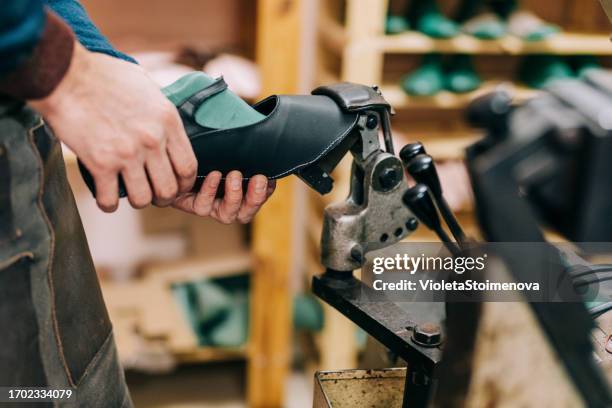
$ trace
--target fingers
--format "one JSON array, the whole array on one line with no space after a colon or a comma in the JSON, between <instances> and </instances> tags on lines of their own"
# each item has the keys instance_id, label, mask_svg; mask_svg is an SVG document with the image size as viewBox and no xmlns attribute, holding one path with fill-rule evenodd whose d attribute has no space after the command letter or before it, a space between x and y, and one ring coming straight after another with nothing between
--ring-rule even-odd
<instances>
[{"instance_id":1,"label":"fingers","mask_svg":"<svg viewBox=\"0 0 612 408\"><path fill-rule=\"evenodd\" d=\"M127 190L129 202L133 208L140 209L149 205L152 199L152 193L144 167L141 165L133 165L121 172Z\"/></svg>"},{"instance_id":2,"label":"fingers","mask_svg":"<svg viewBox=\"0 0 612 408\"><path fill-rule=\"evenodd\" d=\"M167 144L167 151L177 179L179 193L183 193L191 191L196 179L197 169L197 161L193 149L176 110L172 107L173 112L169 116L167 120L167 125L171 132L168 137Z\"/></svg>"},{"instance_id":3,"label":"fingers","mask_svg":"<svg viewBox=\"0 0 612 408\"><path fill-rule=\"evenodd\" d=\"M250 222L254 216L269 196L268 193L268 181L266 177L262 175L256 175L249 182L245 200L238 213L237 218L239 222L244 223Z\"/></svg>"},{"instance_id":4,"label":"fingers","mask_svg":"<svg viewBox=\"0 0 612 408\"><path fill-rule=\"evenodd\" d=\"M209 216L213 209L213 205L215 201L217 191L219 187L222 178L222 174L218 171L214 171L209 173L204 182L194 201L193 208L194 213L201 216Z\"/></svg>"},{"instance_id":5,"label":"fingers","mask_svg":"<svg viewBox=\"0 0 612 408\"><path fill-rule=\"evenodd\" d=\"M222 178L222 174L216 170L207 175L198 193L190 193L179 196L173 205L174 207L199 216L210 216L215 202L216 193Z\"/></svg>"},{"instance_id":6,"label":"fingers","mask_svg":"<svg viewBox=\"0 0 612 408\"><path fill-rule=\"evenodd\" d=\"M170 205L175 201L177 194L189 192L192 188L196 178L197 170L197 161L188 138L175 108L171 105L162 116L166 137L164 143L158 138L149 138L147 155L145 165L153 192L153 202L158 206L162 207Z\"/></svg>"},{"instance_id":7,"label":"fingers","mask_svg":"<svg viewBox=\"0 0 612 408\"><path fill-rule=\"evenodd\" d=\"M201 216L209 216L212 212L216 194L218 188L222 177L221 173L217 171L213 171L207 175L198 193L197 194L191 193L179 197L175 203L174 206L185 211Z\"/></svg>"},{"instance_id":8,"label":"fingers","mask_svg":"<svg viewBox=\"0 0 612 408\"><path fill-rule=\"evenodd\" d=\"M106 172L102 173L94 174L94 177L96 189L96 200L99 208L105 212L114 212L118 206L118 177L116 172Z\"/></svg>"},{"instance_id":9,"label":"fingers","mask_svg":"<svg viewBox=\"0 0 612 408\"><path fill-rule=\"evenodd\" d=\"M265 176L259 175L253 177L249 183L246 194L242 190L242 174L237 171L230 172L225 179L225 192L223 200L215 197L222 180L222 174L216 170L207 175L198 193L190 193L179 196L173 204L174 207L187 212L201 216L210 216L223 224L229 224L237 220L242 223L249 223L257 212L274 191L276 184L275 180L268 180Z\"/></svg>"},{"instance_id":10,"label":"fingers","mask_svg":"<svg viewBox=\"0 0 612 408\"><path fill-rule=\"evenodd\" d=\"M213 206L214 215L217 220L225 224L229 224L235 221L241 206L243 196L242 187L242 174L238 171L233 171L227 174L225 185L225 194L223 200L217 200Z\"/></svg>"},{"instance_id":11,"label":"fingers","mask_svg":"<svg viewBox=\"0 0 612 408\"><path fill-rule=\"evenodd\" d=\"M146 168L154 194L153 202L158 206L168 206L175 200L178 190L177 178L174 173L173 169L167 154L164 150L156 150L149 153L145 163Z\"/></svg>"}]
</instances>

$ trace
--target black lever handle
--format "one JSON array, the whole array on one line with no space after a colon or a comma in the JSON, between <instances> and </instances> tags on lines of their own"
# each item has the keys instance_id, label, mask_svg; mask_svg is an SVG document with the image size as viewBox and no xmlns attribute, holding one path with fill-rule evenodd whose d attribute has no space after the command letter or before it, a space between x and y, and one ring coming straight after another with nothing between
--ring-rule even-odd
<instances>
[{"instance_id":1,"label":"black lever handle","mask_svg":"<svg viewBox=\"0 0 612 408\"><path fill-rule=\"evenodd\" d=\"M432 157L426 154L419 154L411 159L406 166L408 172L418 183L422 183L429 187L432 193L436 199L439 199L442 195L441 183L440 183L436 168Z\"/></svg>"},{"instance_id":2,"label":"black lever handle","mask_svg":"<svg viewBox=\"0 0 612 408\"><path fill-rule=\"evenodd\" d=\"M451 232L459 244L464 244L467 240L466 235L456 219L443 195L442 189L438 174L433 160L431 156L424 154L419 154L413 158L406 164L406 168L409 174L414 178L417 183L421 183L425 185L429 188L437 202L441 213Z\"/></svg>"},{"instance_id":3,"label":"black lever handle","mask_svg":"<svg viewBox=\"0 0 612 408\"><path fill-rule=\"evenodd\" d=\"M446 232L442 227L435 204L431 197L428 186L422 184L418 184L407 190L403 197L403 202L414 214L422 223L435 232L450 252L454 255L460 255L459 249L455 246Z\"/></svg>"},{"instance_id":4,"label":"black lever handle","mask_svg":"<svg viewBox=\"0 0 612 408\"><path fill-rule=\"evenodd\" d=\"M441 228L441 223L434 203L430 196L428 187L423 184L418 184L406 191L403 197L404 204L408 206L417 217L424 224L430 229L436 231Z\"/></svg>"},{"instance_id":5,"label":"black lever handle","mask_svg":"<svg viewBox=\"0 0 612 408\"><path fill-rule=\"evenodd\" d=\"M399 156L403 163L407 165L410 160L417 156L421 154L426 154L426 151L422 143L418 142L410 143L405 145L400 151Z\"/></svg>"}]
</instances>

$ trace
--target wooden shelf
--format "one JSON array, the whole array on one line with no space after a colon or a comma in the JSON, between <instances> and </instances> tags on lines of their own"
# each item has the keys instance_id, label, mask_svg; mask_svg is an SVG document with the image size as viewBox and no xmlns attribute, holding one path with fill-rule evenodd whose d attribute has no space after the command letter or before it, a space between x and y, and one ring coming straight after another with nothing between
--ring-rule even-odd
<instances>
[{"instance_id":1,"label":"wooden shelf","mask_svg":"<svg viewBox=\"0 0 612 408\"><path fill-rule=\"evenodd\" d=\"M540 92L537 90L515 85L507 82L491 80L486 82L478 89L469 93L459 94L443 91L433 96L416 97L407 95L398 85L388 84L381 86L381 90L386 100L396 109L414 108L435 109L445 108L446 109L457 109L464 108L475 98L492 91L496 88L502 86L508 88L515 98L515 102L522 102L535 96Z\"/></svg>"},{"instance_id":2,"label":"wooden shelf","mask_svg":"<svg viewBox=\"0 0 612 408\"><path fill-rule=\"evenodd\" d=\"M227 256L215 258L188 258L170 262L158 262L147 265L143 272L146 277L152 279L161 280L167 285L185 282L191 282L209 278L216 278L225 276L229 276L241 273L250 272L253 267L252 256L248 251L238 250L234 253Z\"/></svg>"},{"instance_id":3,"label":"wooden shelf","mask_svg":"<svg viewBox=\"0 0 612 408\"><path fill-rule=\"evenodd\" d=\"M248 355L248 347L227 348L221 347L199 347L189 351L176 352L174 355L178 363L190 364L199 363L203 363L223 361L231 361L244 360Z\"/></svg>"},{"instance_id":4,"label":"wooden shelf","mask_svg":"<svg viewBox=\"0 0 612 408\"><path fill-rule=\"evenodd\" d=\"M350 47L369 49L373 47L384 53L395 53L418 54L435 52L444 53L516 55L529 54L545 54L568 55L586 54L605 55L612 55L612 43L607 35L565 32L557 34L543 41L527 42L513 36L509 36L496 40L480 40L472 36L462 35L449 39L435 39L418 32L407 32L402 34L379 36L366 40L356 41L351 44L346 44Z\"/></svg>"}]
</instances>

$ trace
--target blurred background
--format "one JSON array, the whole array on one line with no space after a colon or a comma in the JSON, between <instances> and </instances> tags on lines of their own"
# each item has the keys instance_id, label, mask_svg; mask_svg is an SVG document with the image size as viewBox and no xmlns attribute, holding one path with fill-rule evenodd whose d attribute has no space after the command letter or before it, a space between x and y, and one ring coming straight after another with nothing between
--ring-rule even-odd
<instances>
[{"instance_id":1,"label":"blurred background","mask_svg":"<svg viewBox=\"0 0 612 408\"><path fill-rule=\"evenodd\" d=\"M223 75L232 90L251 103L272 93L307 93L317 85L345 80L379 86L397 111L392 123L397 146L419 139L437 161L448 199L469 233L478 237L471 201L470 187L462 162L463 148L480 136L463 120L463 110L472 98L499 86L510 88L518 102L535 96L540 88L556 78L578 76L591 67L612 67L609 23L596 1L572 0L521 1L499 0L343 0L81 0L93 20L116 47L134 56L163 87L188 72L200 69L213 76ZM321 271L318 248L323 207L346 196L349 160L337 168L335 191L321 198L294 177L279 182L276 193L251 225L223 225L168 209L150 208L136 212L124 200L116 214L101 213L80 177L74 156L66 152L69 173L114 328L119 352L136 407L213 407L271 406L303 407L312 405L313 374L316 370L386 367L394 364L380 347L353 324L308 294L310 277ZM435 239L422 228L409 239L420 241Z\"/></svg>"}]
</instances>

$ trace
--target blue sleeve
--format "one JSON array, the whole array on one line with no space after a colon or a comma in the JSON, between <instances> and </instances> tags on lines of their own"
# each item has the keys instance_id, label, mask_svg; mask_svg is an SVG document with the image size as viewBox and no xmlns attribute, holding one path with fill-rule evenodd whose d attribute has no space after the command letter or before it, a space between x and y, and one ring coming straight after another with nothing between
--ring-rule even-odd
<instances>
[{"instance_id":1,"label":"blue sleeve","mask_svg":"<svg viewBox=\"0 0 612 408\"><path fill-rule=\"evenodd\" d=\"M2 0L2 4L0 7L0 74L8 73L16 68L29 57L41 37L45 23L45 19L44 8L41 0Z\"/></svg>"},{"instance_id":2,"label":"blue sleeve","mask_svg":"<svg viewBox=\"0 0 612 408\"><path fill-rule=\"evenodd\" d=\"M103 53L118 58L135 63L137 62L129 56L116 50L101 33L93 23L78 0L45 0L45 3L67 23L71 27L81 44L90 51Z\"/></svg>"}]
</instances>

